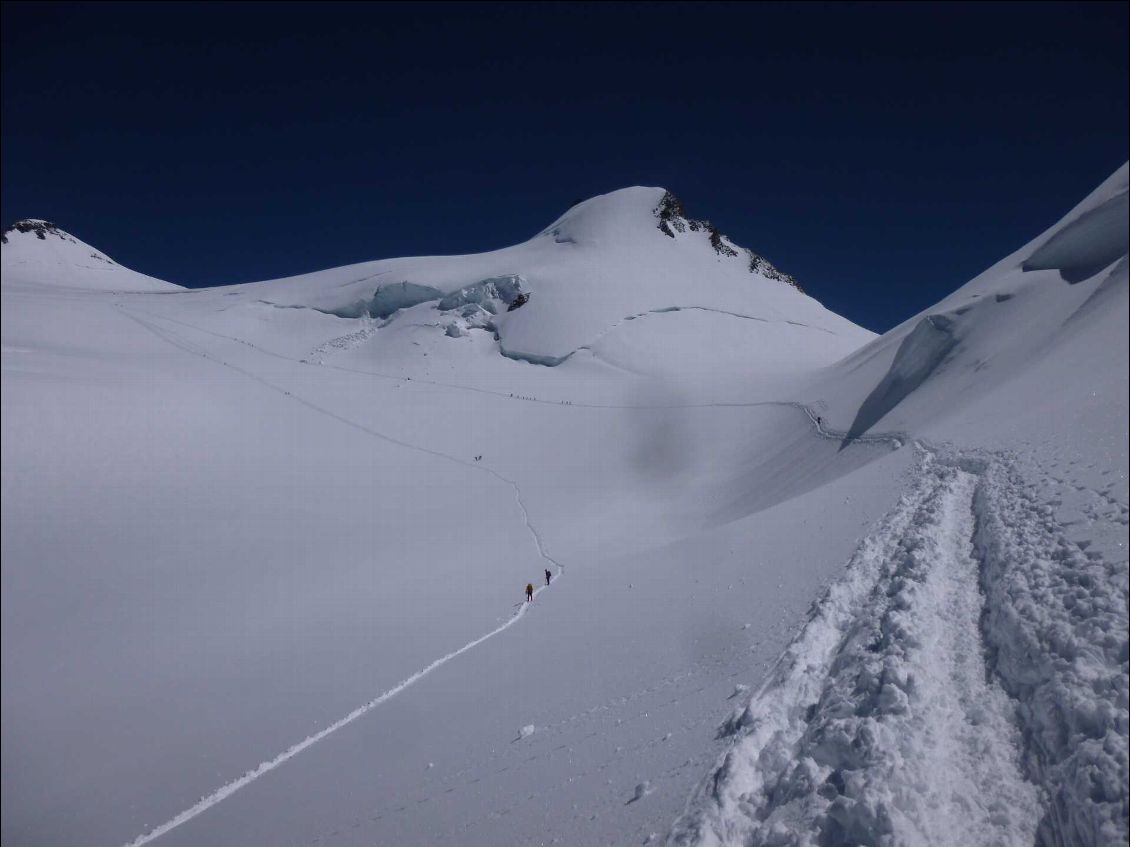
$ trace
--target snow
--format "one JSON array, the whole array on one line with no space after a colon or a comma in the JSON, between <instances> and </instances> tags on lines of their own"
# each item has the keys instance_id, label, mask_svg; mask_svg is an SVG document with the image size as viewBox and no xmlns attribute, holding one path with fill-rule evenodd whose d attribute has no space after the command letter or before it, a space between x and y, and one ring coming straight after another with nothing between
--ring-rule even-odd
<instances>
[{"instance_id":1,"label":"snow","mask_svg":"<svg viewBox=\"0 0 1130 847\"><path fill-rule=\"evenodd\" d=\"M233 286L226 293L234 297L263 299L281 305L300 305L347 317L358 317L367 307L370 314L388 318L393 309L445 295L438 308L449 309L484 296L510 303L514 287L530 294L529 303L497 318L497 329L503 348L517 359L559 363L579 349L585 348L626 318L660 310L697 307L747 315L770 323L796 322L828 336L820 343L842 356L873 336L829 311L788 283L751 270L747 256L721 257L711 245L707 233L686 231L671 239L658 231L655 211L665 191L636 186L581 202L532 239L514 247L473 256L423 257L369 262L292 278ZM374 298L388 298L390 302L375 309L367 306Z\"/></svg>"},{"instance_id":2,"label":"snow","mask_svg":"<svg viewBox=\"0 0 1130 847\"><path fill-rule=\"evenodd\" d=\"M1023 262L1022 267L1024 271L1043 270L1058 270L1065 281L1073 283L1088 279L1127 255L1130 217L1128 210L1127 192L1124 191L1081 213L1068 224L1059 229Z\"/></svg>"},{"instance_id":3,"label":"snow","mask_svg":"<svg viewBox=\"0 0 1130 847\"><path fill-rule=\"evenodd\" d=\"M4 231L3 256L3 269L5 285L64 287L105 291L181 291L179 286L141 274L120 266L104 254L47 221L28 219L16 223Z\"/></svg>"},{"instance_id":4,"label":"snow","mask_svg":"<svg viewBox=\"0 0 1130 847\"><path fill-rule=\"evenodd\" d=\"M1127 840L1127 392L1126 165L1057 225L938 304L832 367L799 395L819 409L827 435L841 434L845 445L887 430L914 441L924 457L912 491L860 545L842 580L831 588L762 690L724 724L736 740L693 794L671 837L673 844L757 844L871 841L905 844L1042 843L1092 845Z\"/></svg>"},{"instance_id":5,"label":"snow","mask_svg":"<svg viewBox=\"0 0 1130 847\"><path fill-rule=\"evenodd\" d=\"M704 798L678 823L672 841L677 844L822 844L828 843L965 844L1032 844L1040 809L1038 789L1023 776L1019 761L1019 728L1011 718L1013 703L998 683L986 678L979 626L984 611L972 549L974 476L926 455L914 489L857 551L844 578L818 603L803 634L789 646L770 682L726 723L727 732L741 736L702 790Z\"/></svg>"},{"instance_id":6,"label":"snow","mask_svg":"<svg viewBox=\"0 0 1130 847\"><path fill-rule=\"evenodd\" d=\"M1125 562L1111 562L1064 537L1056 521L1052 504L1036 501L1020 476L1003 463L991 463L986 470L986 484L977 491L976 511L979 518L975 540L985 562L986 628L996 671L1018 705L1019 723L1028 741L1029 770L1049 794L1049 810L1040 834L1044 841L1072 844L1114 843L1126 837L1126 789L1130 776L1127 730L1126 620L1127 574Z\"/></svg>"},{"instance_id":7,"label":"snow","mask_svg":"<svg viewBox=\"0 0 1130 847\"><path fill-rule=\"evenodd\" d=\"M3 843L477 844L734 843L1113 843L1126 840L1127 638L1127 322L1124 167L1057 225L932 308L879 338L833 314L727 239L689 225L658 228L663 189L631 188L581 202L523 245L474 256L383 260L281 280L190 292L107 263L65 232L12 232L2 250Z\"/></svg>"},{"instance_id":8,"label":"snow","mask_svg":"<svg viewBox=\"0 0 1130 847\"><path fill-rule=\"evenodd\" d=\"M438 303L437 308L441 310L453 310L468 305L478 305L494 315L498 310L496 302L500 301L508 307L513 305L522 293L527 293L525 283L519 275L509 275L490 279L486 279L447 295Z\"/></svg>"}]
</instances>

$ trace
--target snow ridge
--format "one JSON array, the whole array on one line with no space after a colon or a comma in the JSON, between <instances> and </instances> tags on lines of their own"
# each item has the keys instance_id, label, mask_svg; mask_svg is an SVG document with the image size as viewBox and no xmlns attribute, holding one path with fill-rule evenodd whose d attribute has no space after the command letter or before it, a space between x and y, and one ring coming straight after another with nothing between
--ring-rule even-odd
<instances>
[{"instance_id":1,"label":"snow ridge","mask_svg":"<svg viewBox=\"0 0 1130 847\"><path fill-rule=\"evenodd\" d=\"M703 231L708 235L711 246L718 255L725 257L737 257L740 251L746 254L749 264L749 272L769 279L783 282L803 293L803 289L795 277L779 270L764 257L747 248L740 248L718 230L716 226L709 221L689 218L681 201L671 191L666 191L653 212L659 221L658 229L669 237L676 238L676 233L695 232Z\"/></svg>"}]
</instances>

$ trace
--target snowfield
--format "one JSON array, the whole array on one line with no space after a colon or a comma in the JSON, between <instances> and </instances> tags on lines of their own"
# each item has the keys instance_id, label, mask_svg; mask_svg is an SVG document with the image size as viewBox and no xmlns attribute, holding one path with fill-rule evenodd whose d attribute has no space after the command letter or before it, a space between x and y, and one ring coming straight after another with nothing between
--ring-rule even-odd
<instances>
[{"instance_id":1,"label":"snowfield","mask_svg":"<svg viewBox=\"0 0 1130 847\"><path fill-rule=\"evenodd\" d=\"M1112 844L1128 839L1127 166L1123 167L1051 229L932 308L878 337L827 311L763 257L734 244L660 188L629 188L580 203L524 244L482 255L384 260L267 282L191 291L127 270L53 225L32 219L4 233L2 301L3 369L3 844L674 844Z\"/></svg>"},{"instance_id":2,"label":"snowfield","mask_svg":"<svg viewBox=\"0 0 1130 847\"><path fill-rule=\"evenodd\" d=\"M821 844L828 843L957 844L1116 844L1125 832L1127 762L1125 636L1126 567L1106 564L1063 538L1047 505L1036 503L1000 456L939 456L925 449L915 486L857 550L844 577L818 602L802 635L792 643L759 693L724 724L725 733L741 737L703 786L672 834L673 844Z\"/></svg>"}]
</instances>

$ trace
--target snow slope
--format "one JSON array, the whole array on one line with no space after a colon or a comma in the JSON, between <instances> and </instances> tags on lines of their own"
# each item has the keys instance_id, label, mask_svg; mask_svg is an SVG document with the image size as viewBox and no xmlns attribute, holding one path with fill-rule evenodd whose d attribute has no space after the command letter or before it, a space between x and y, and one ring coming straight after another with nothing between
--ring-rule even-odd
<instances>
[{"instance_id":1,"label":"snow slope","mask_svg":"<svg viewBox=\"0 0 1130 847\"><path fill-rule=\"evenodd\" d=\"M673 216L681 228L661 230L659 214L668 195L662 189L634 187L580 202L532 239L515 247L471 256L409 258L369 262L291 278L231 287L226 293L283 306L304 306L347 317L442 322L455 333L471 324L489 322L506 356L554 365L582 350L618 361L618 353L606 349L611 336L631 321L647 322L677 310L703 310L720 327L744 320L765 323L774 344L761 343L755 353L778 344L806 358L799 367L841 356L873 337L802 293L764 259L719 237L715 247L705 223ZM493 314L485 316L473 308L485 284L496 288L505 280ZM738 325L726 339L748 346L769 334ZM509 311L519 292L528 295L528 302Z\"/></svg>"},{"instance_id":2,"label":"snow slope","mask_svg":"<svg viewBox=\"0 0 1130 847\"><path fill-rule=\"evenodd\" d=\"M35 249L78 246L22 232L2 247L3 844L555 844L832 842L951 843L955 825L971 843L1104 843L1124 806L1126 716L1126 275L1080 277L1110 252L1118 174L1060 225L938 308L879 338L828 312L764 260L691 217L662 189L632 188L584 201L523 245L474 256L384 260L281 280L195 291L110 285L75 252L65 262Z\"/></svg>"},{"instance_id":3,"label":"snow slope","mask_svg":"<svg viewBox=\"0 0 1130 847\"><path fill-rule=\"evenodd\" d=\"M1034 432L1058 423L1072 427L1074 419L1059 412L1065 406L1081 414L1099 402L1104 413L1118 397L1090 398L1095 388L1126 386L1126 341L1118 336L1125 327L1128 231L1127 166L1122 167L1054 226L935 305L857 351L816 389L829 404L829 416L855 435L874 428L990 438L1000 432L1013 441L1028 428ZM1101 362L1110 377L1102 382L1079 378L1080 372ZM1034 387L1039 382L1057 387L1054 397ZM948 421L960 416L973 426Z\"/></svg>"},{"instance_id":4,"label":"snow slope","mask_svg":"<svg viewBox=\"0 0 1130 847\"><path fill-rule=\"evenodd\" d=\"M141 274L121 266L104 254L48 222L36 218L19 221L5 229L2 236L3 270L6 285L23 284L37 286L55 286L104 291L167 291L182 290L179 286Z\"/></svg>"},{"instance_id":5,"label":"snow slope","mask_svg":"<svg viewBox=\"0 0 1130 847\"><path fill-rule=\"evenodd\" d=\"M1114 844L1128 836L1127 495L1127 166L1122 167L1055 226L936 305L841 361L801 393L845 446L866 433L893 431L917 442L921 458L915 486L857 549L842 580L829 589L760 691L726 723L734 742L693 795L670 837L675 844L891 843L896 844Z\"/></svg>"},{"instance_id":6,"label":"snow slope","mask_svg":"<svg viewBox=\"0 0 1130 847\"><path fill-rule=\"evenodd\" d=\"M126 843L142 836L192 843L274 843L322 836L347 819L362 840L433 841L455 826L466 843L519 843L547 828L591 841L632 826L658 828L671 818L689 783L655 778L646 796L628 806L641 768L672 769L701 753L701 735L676 729L692 719L703 728L727 709L726 694L698 667L746 658L714 630L701 648L702 619L745 617L745 601L699 591L682 539L702 535L738 580L742 565L708 529L756 504L772 505L887 452L811 450L796 409L750 397L750 378L764 382L827 363L870 337L752 262L715 252L706 229L666 236L656 211L663 191L634 188L577 206L555 226L574 228L572 244L546 234L519 248L478 257L399 260L283 281L205 290L128 291L85 266L82 254L55 274L51 238L22 233L3 246L3 813L5 843ZM382 290L357 278L404 265L444 296L398 310L391 294L355 318L329 313ZM699 595L661 627L646 603L615 615L607 604L643 581L623 574L645 564L669 597ZM579 778L611 738L593 729L611 718L625 749L608 764L599 802L617 814L578 825L572 805L596 807L595 784ZM457 790L446 815L398 814L367 821L363 809L421 793L439 779ZM529 784L554 785L559 803L518 825L490 813ZM466 772L483 771L531 723L526 745L554 747L477 790ZM751 492L745 465L761 463L763 442L807 471ZM593 344L551 369L501 355L520 317L537 358ZM685 702L654 725L628 713L675 690ZM521 618L521 588L548 567L560 577ZM806 598L820 578L820 544L785 593ZM871 505L861 502L832 521L844 539ZM783 634L777 594L765 649ZM683 281L648 254L654 250L692 275ZM451 756L471 739L482 745L471 759ZM668 741L656 746L640 736L662 726ZM562 767L561 745L581 758Z\"/></svg>"}]
</instances>

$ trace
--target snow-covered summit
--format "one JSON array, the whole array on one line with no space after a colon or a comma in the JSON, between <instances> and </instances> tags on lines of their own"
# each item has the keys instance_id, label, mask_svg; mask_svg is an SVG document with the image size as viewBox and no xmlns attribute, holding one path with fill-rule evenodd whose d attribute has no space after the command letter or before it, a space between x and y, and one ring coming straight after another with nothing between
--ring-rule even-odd
<instances>
[{"instance_id":1,"label":"snow-covered summit","mask_svg":"<svg viewBox=\"0 0 1130 847\"><path fill-rule=\"evenodd\" d=\"M48 234L66 240L75 241L72 237L58 228L54 223L41 219L25 219L15 222L6 228L0 238L0 243L8 244L8 233L18 233L22 234L33 233L41 240L46 240Z\"/></svg>"},{"instance_id":2,"label":"snow-covered summit","mask_svg":"<svg viewBox=\"0 0 1130 847\"><path fill-rule=\"evenodd\" d=\"M127 291L159 291L180 290L179 286L124 268L102 252L76 238L53 223L42 219L23 219L8 226L0 237L0 262L4 285L45 285L96 290Z\"/></svg>"},{"instance_id":3,"label":"snow-covered summit","mask_svg":"<svg viewBox=\"0 0 1130 847\"><path fill-rule=\"evenodd\" d=\"M521 279L522 309L505 310L480 327L495 333L502 354L544 364L558 364L581 350L600 356L598 348L620 341L629 322L646 317L631 328L633 353L604 351L621 365L625 355L637 361L641 350L661 347L673 326L668 316L662 328L654 316L692 310L698 315L679 321L681 334L704 331L703 346L718 332L747 339L762 338L762 346L748 350L751 361L771 352L779 359L795 352L798 365L827 364L873 338L872 334L828 310L801 291L795 279L777 270L763 257L733 243L708 222L690 218L670 192L658 187L629 187L577 203L531 239L515 246L483 254L378 260L300 276L234 287L230 290L283 306L304 306L347 318L370 317L393 321L420 319L450 327L451 316L433 314L448 294L501 278ZM735 321L744 321L741 332L731 331ZM448 335L463 336L461 325Z\"/></svg>"}]
</instances>

